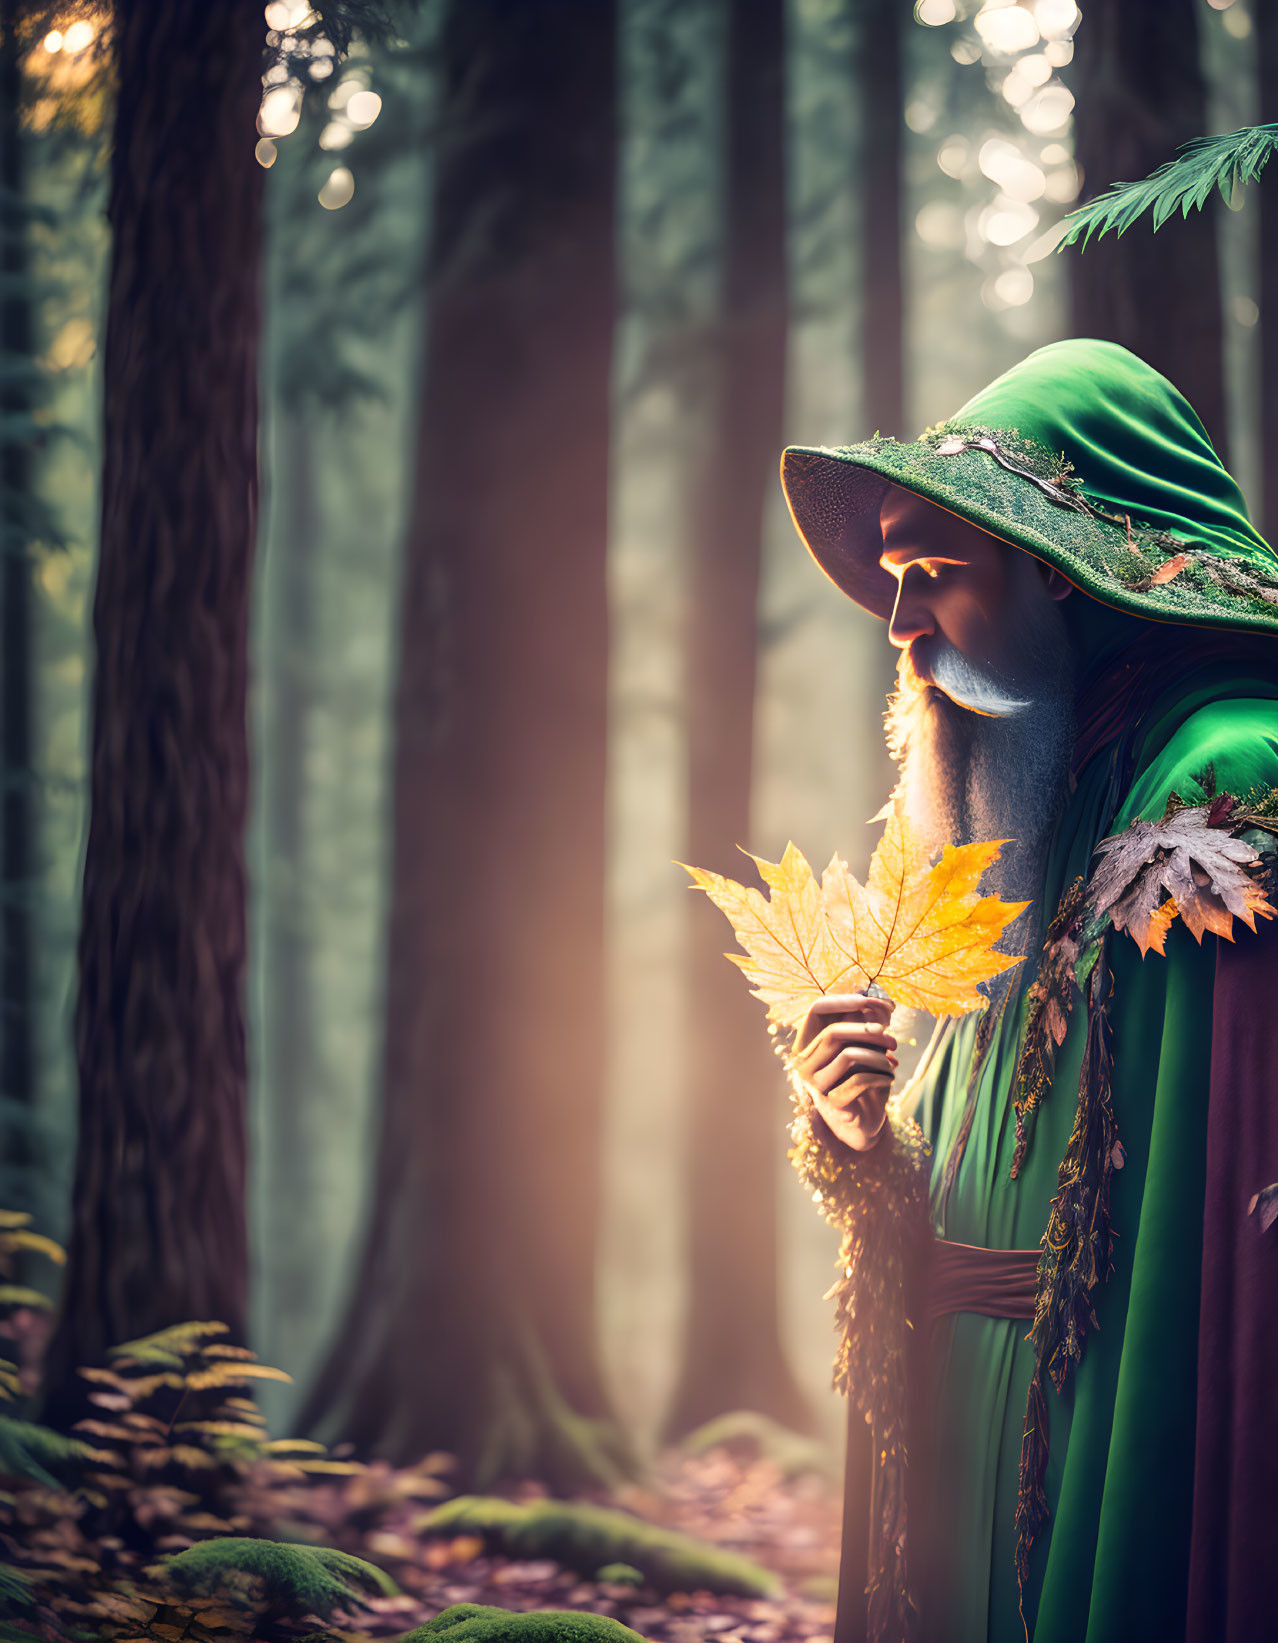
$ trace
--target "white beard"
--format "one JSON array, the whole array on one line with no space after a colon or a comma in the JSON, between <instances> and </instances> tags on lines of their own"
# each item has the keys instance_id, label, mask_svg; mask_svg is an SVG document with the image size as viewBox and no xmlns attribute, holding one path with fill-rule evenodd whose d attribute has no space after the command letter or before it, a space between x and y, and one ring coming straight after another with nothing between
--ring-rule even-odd
<instances>
[{"instance_id":1,"label":"white beard","mask_svg":"<svg viewBox=\"0 0 1278 1643\"><path fill-rule=\"evenodd\" d=\"M901 772L894 796L933 849L993 839L1008 839L1000 858L986 873L981 888L1006 900L1031 900L1031 907L1008 927L997 949L1022 956L1036 951L1045 925L1040 905L1049 846L1066 801L1074 730L1071 644L1056 606L1026 637L1024 648L1033 665L1014 679L988 677L982 692L982 674L960 659L960 677L975 688L976 699L1006 706L1014 695L1015 711L973 711L916 678L908 651L902 653L897 691L890 701L886 721L888 747ZM934 642L928 654L934 676L946 677L944 646ZM1018 966L986 987L992 997L999 997L1023 967Z\"/></svg>"}]
</instances>

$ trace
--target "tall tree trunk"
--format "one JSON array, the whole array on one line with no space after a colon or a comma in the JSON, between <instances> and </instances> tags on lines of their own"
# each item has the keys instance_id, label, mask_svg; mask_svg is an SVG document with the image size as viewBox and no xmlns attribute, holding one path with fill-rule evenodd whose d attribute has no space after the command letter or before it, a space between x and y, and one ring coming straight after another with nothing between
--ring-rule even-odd
<instances>
[{"instance_id":1,"label":"tall tree trunk","mask_svg":"<svg viewBox=\"0 0 1278 1643\"><path fill-rule=\"evenodd\" d=\"M1260 321L1260 528L1271 541L1278 532L1278 200L1274 192L1276 177L1266 176L1256 194L1259 217L1259 261L1258 270ZM1259 66L1259 121L1270 124L1278 123L1278 3L1274 0L1261 0L1255 9Z\"/></svg>"},{"instance_id":2,"label":"tall tree trunk","mask_svg":"<svg viewBox=\"0 0 1278 1643\"><path fill-rule=\"evenodd\" d=\"M774 484L782 437L787 327L786 230L784 175L784 7L781 0L732 0L728 8L725 266L722 311L713 358L715 404L700 487L688 637L689 861L729 873L739 872L737 845L749 839L757 633L756 613L765 505ZM727 1410L751 1408L806 1429L811 1417L784 1356L778 1328L778 1233L776 1203L783 1122L781 1089L759 1008L722 954L721 917L705 897L693 900L689 995L690 1017L691 1136L688 1161L690 1276L683 1368L665 1428L672 1438Z\"/></svg>"},{"instance_id":3,"label":"tall tree trunk","mask_svg":"<svg viewBox=\"0 0 1278 1643\"><path fill-rule=\"evenodd\" d=\"M435 1448L456 1453L465 1480L532 1474L565 1489L608 1471L606 1402L596 1362L594 1303L602 1069L607 486L610 365L614 316L615 14L607 0L454 0L442 30L444 137L438 157L417 496L407 549L396 729L393 878L382 1124L372 1217L347 1319L301 1418L376 1454L408 1462Z\"/></svg>"},{"instance_id":4,"label":"tall tree trunk","mask_svg":"<svg viewBox=\"0 0 1278 1643\"><path fill-rule=\"evenodd\" d=\"M1177 145L1207 132L1206 86L1201 65L1195 0L1090 0L1076 35L1072 79L1075 95L1076 156L1082 172L1081 202L1100 194L1115 181L1141 178L1172 156ZM1223 460L1228 458L1215 200L1178 226L1174 242L1142 221L1121 237L1109 236L1069 255L1073 332L1123 344L1167 376L1183 392L1198 413Z\"/></svg>"},{"instance_id":5,"label":"tall tree trunk","mask_svg":"<svg viewBox=\"0 0 1278 1643\"><path fill-rule=\"evenodd\" d=\"M83 886L76 1035L81 1111L66 1292L49 1359L47 1418L63 1422L81 1412L75 1366L99 1360L111 1344L184 1319L220 1319L242 1334L246 1293L243 835L247 780L245 703L248 597L257 497L257 379L261 176L252 151L264 28L258 6L174 6L167 0L128 0L115 10L119 86L109 214L114 236L106 328L102 526L93 622L96 643L89 826Z\"/></svg>"},{"instance_id":6,"label":"tall tree trunk","mask_svg":"<svg viewBox=\"0 0 1278 1643\"><path fill-rule=\"evenodd\" d=\"M864 0L859 9L860 38L858 55L860 91L863 114L861 189L863 272L861 341L864 379L864 412L870 426L901 439L911 432L904 428L904 299L902 237L903 26L910 26L898 0Z\"/></svg>"},{"instance_id":7,"label":"tall tree trunk","mask_svg":"<svg viewBox=\"0 0 1278 1643\"><path fill-rule=\"evenodd\" d=\"M28 1208L32 1183L23 1177L34 1167L34 957L31 926L32 828L32 682L31 677L32 563L29 551L33 520L32 473L33 398L30 375L34 367L31 272L27 230L26 180L21 125L23 98L21 58L27 43L18 27L17 6L7 2L0 5L0 335L0 717L0 1100L10 1117L3 1126L3 1158L10 1208Z\"/></svg>"}]
</instances>

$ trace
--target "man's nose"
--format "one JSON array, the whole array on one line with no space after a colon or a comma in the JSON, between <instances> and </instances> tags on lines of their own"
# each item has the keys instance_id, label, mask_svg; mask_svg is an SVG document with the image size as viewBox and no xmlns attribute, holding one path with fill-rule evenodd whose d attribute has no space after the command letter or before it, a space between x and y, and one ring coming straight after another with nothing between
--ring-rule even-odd
<instances>
[{"instance_id":1,"label":"man's nose","mask_svg":"<svg viewBox=\"0 0 1278 1643\"><path fill-rule=\"evenodd\" d=\"M920 598L916 592L907 590L904 578L899 584L889 627L888 636L891 643L898 648L904 649L915 639L936 632L936 626L934 618L926 600Z\"/></svg>"}]
</instances>

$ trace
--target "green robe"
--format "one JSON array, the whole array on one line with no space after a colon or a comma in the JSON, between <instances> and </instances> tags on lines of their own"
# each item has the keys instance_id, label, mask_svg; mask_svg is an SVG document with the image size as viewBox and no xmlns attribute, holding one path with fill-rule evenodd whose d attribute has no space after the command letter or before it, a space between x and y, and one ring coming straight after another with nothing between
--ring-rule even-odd
<instances>
[{"instance_id":1,"label":"green robe","mask_svg":"<svg viewBox=\"0 0 1278 1643\"><path fill-rule=\"evenodd\" d=\"M1018 1472L1027 1390L1035 1366L1025 1323L964 1313L941 1319L934 1340L934 1459L930 1522L933 1564L925 1586L923 1635L932 1643L1135 1643L1184 1637L1193 1481L1197 1347L1215 936L1199 945L1177 920L1162 955L1145 957L1125 934L1113 938L1114 1107L1126 1163L1112 1183L1113 1272L1093 1293L1098 1322L1060 1397L1047 1385L1050 1428L1047 1492L1051 1516L1033 1549L1021 1623L1014 1559ZM1070 882L1087 874L1096 842L1139 818L1161 817L1172 790L1191 803L1203 801L1199 778L1211 764L1221 792L1278 786L1278 681L1217 663L1189 669L1141 718L1128 749L1126 791L1115 792L1115 752L1104 746L1082 768L1050 851L1042 904L1051 913ZM1087 1009L1077 1004L1018 1180L1008 1175L1016 1136L1012 1083L1025 1014L1024 983L1007 1008L979 1079L973 1124L947 1203L940 1184L964 1105L977 1020L962 1022L926 1091L921 1119L933 1145L932 1220L938 1236L990 1248L1029 1249L1040 1244L1075 1114ZM1192 643L1182 630L1167 628L1168 644ZM1239 942L1257 939L1236 924Z\"/></svg>"}]
</instances>

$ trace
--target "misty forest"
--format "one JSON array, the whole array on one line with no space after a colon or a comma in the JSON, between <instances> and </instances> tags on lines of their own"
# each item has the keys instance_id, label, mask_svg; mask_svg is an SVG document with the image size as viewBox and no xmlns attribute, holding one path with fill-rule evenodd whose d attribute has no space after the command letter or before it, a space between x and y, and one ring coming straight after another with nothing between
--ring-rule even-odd
<instances>
[{"instance_id":1,"label":"misty forest","mask_svg":"<svg viewBox=\"0 0 1278 1643\"><path fill-rule=\"evenodd\" d=\"M863 872L892 778L881 727L894 661L879 624L822 578L795 535L776 476L781 448L919 433L1036 346L1073 334L1121 341L1182 387L1270 530L1278 524L1278 341L1259 326L1278 267L1278 194L1242 188L1156 238L1146 221L1086 248L1062 246L1067 212L1120 179L1142 178L1192 138L1278 117L1278 8L1251 0L819 0L183 0L0 6L0 1640L144 1639L832 1643L846 1407L831 1388L835 1238L787 1164L789 1099L761 1008L723 954L730 933L678 863L742 874L740 846L775 861L790 839Z\"/></svg>"}]
</instances>

